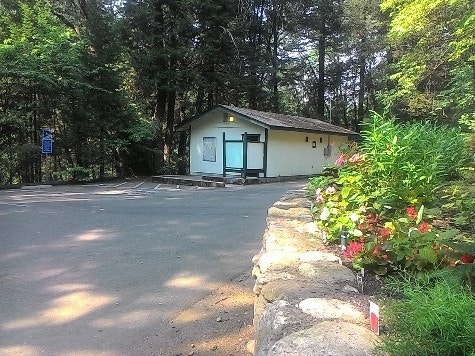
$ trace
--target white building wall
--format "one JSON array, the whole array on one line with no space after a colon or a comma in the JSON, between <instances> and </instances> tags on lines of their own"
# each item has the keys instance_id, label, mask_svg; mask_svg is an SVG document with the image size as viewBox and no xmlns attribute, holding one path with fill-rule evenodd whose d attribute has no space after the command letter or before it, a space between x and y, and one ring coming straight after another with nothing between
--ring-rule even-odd
<instances>
[{"instance_id":1,"label":"white building wall","mask_svg":"<svg viewBox=\"0 0 475 356\"><path fill-rule=\"evenodd\" d=\"M267 177L271 177L301 175L309 175L321 173L324 166L333 164L339 155L339 151L338 147L348 142L347 136L337 136L325 134L319 134L274 130L270 130L269 132ZM324 157L324 150L330 143L331 151L331 157Z\"/></svg>"},{"instance_id":2,"label":"white building wall","mask_svg":"<svg viewBox=\"0 0 475 356\"><path fill-rule=\"evenodd\" d=\"M192 124L190 142L190 175L206 173L211 174L223 174L223 132L226 132L226 140L241 140L244 132L251 134L260 134L262 143L265 138L265 129L259 126L253 124L236 116L234 122L223 122L223 111L210 112L207 117L203 118ZM216 161L212 162L203 160L203 137L216 137Z\"/></svg>"}]
</instances>

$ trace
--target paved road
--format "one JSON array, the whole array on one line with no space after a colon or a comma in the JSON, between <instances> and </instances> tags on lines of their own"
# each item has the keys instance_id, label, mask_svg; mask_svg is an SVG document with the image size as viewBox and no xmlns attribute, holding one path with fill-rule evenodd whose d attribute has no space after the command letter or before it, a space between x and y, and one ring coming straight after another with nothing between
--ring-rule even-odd
<instances>
[{"instance_id":1,"label":"paved road","mask_svg":"<svg viewBox=\"0 0 475 356\"><path fill-rule=\"evenodd\" d=\"M148 354L160 354L160 332L176 314L226 283L230 283L251 266L250 258L260 249L267 208L288 189L304 186L304 181L247 186L231 186L224 188L201 188L160 185L150 182L130 181L100 185L53 187L0 191L0 355L132 355L145 353L147 342L154 338L154 350L147 350Z\"/></svg>"}]
</instances>

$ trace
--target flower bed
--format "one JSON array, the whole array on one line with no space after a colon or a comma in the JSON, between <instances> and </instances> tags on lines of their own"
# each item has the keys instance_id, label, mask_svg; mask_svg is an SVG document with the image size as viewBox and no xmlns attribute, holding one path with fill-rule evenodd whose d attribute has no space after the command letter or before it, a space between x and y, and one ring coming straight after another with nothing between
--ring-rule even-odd
<instances>
[{"instance_id":1,"label":"flower bed","mask_svg":"<svg viewBox=\"0 0 475 356\"><path fill-rule=\"evenodd\" d=\"M312 211L326 243L340 245L342 257L358 271L363 268L379 275L393 275L397 272L412 275L430 280L421 294L406 294L396 308L388 308L387 318L390 326L390 336L384 339L383 349L393 354L404 327L397 322L404 319L396 313L401 307L414 303L426 293L440 292L447 280L455 281L461 290L458 298L464 298L460 309L470 309L475 303L469 287L474 291L475 246L474 241L475 219L475 178L473 161L464 136L459 130L425 123L398 124L393 120L387 120L375 114L371 122L366 124L362 133L362 143L344 147L334 166L327 169L330 174L313 178L308 187L313 200ZM448 338L449 350L453 331L441 325L440 336ZM439 316L427 307L427 315L416 327ZM475 315L469 315L468 319L469 335L475 324ZM426 331L433 334L432 329L420 331L421 338L426 337ZM424 345L424 340L412 340L412 344ZM446 274L442 281L439 276Z\"/></svg>"},{"instance_id":2,"label":"flower bed","mask_svg":"<svg viewBox=\"0 0 475 356\"><path fill-rule=\"evenodd\" d=\"M448 184L469 161L469 153L466 147L463 134L455 129L425 124L399 124L375 115L371 124L365 126L362 143L345 148L332 169L332 175L317 177L311 180L310 187L314 197L313 211L318 226L325 233L327 242L344 243L345 256L351 258L355 269L367 268L381 275L398 270L429 271L469 263L475 256L474 246L467 243L474 239L470 229L470 224L474 217L475 193L465 195L463 201L454 195L448 195ZM445 224L439 223L442 217ZM447 151L446 146L453 148Z\"/></svg>"}]
</instances>

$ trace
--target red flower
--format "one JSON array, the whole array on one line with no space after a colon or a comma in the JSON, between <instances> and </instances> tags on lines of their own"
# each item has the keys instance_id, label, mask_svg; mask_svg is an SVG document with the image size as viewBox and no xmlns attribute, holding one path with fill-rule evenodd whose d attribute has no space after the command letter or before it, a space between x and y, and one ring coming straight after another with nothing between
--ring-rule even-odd
<instances>
[{"instance_id":1,"label":"red flower","mask_svg":"<svg viewBox=\"0 0 475 356\"><path fill-rule=\"evenodd\" d=\"M426 233L430 231L431 227L432 226L425 222L423 222L423 223L419 225L418 230L422 233Z\"/></svg>"},{"instance_id":2,"label":"red flower","mask_svg":"<svg viewBox=\"0 0 475 356\"><path fill-rule=\"evenodd\" d=\"M381 245L377 245L374 249L373 251L373 255L375 255L375 256L379 254L382 249L382 246Z\"/></svg>"},{"instance_id":3,"label":"red flower","mask_svg":"<svg viewBox=\"0 0 475 356\"><path fill-rule=\"evenodd\" d=\"M460 258L460 262L463 264L469 264L474 263L475 259L475 255L467 253L464 253Z\"/></svg>"},{"instance_id":4,"label":"red flower","mask_svg":"<svg viewBox=\"0 0 475 356\"><path fill-rule=\"evenodd\" d=\"M417 213L417 212L414 206L408 206L406 209L406 214L412 219L416 219L418 214Z\"/></svg>"},{"instance_id":5,"label":"red flower","mask_svg":"<svg viewBox=\"0 0 475 356\"><path fill-rule=\"evenodd\" d=\"M345 156L342 154L340 154L340 156L338 158L335 162L335 166L339 167L340 166L345 162Z\"/></svg>"},{"instance_id":6,"label":"red flower","mask_svg":"<svg viewBox=\"0 0 475 356\"><path fill-rule=\"evenodd\" d=\"M384 239L388 239L390 236L391 230L389 228L385 227L386 228L381 228L379 231L379 236Z\"/></svg>"},{"instance_id":7,"label":"red flower","mask_svg":"<svg viewBox=\"0 0 475 356\"><path fill-rule=\"evenodd\" d=\"M387 260L388 259L388 255L386 254L385 254L380 257L384 260Z\"/></svg>"},{"instance_id":8,"label":"red flower","mask_svg":"<svg viewBox=\"0 0 475 356\"><path fill-rule=\"evenodd\" d=\"M350 242L346 249L343 256L351 258L352 257L356 254L362 251L363 247L363 243L360 243L354 241Z\"/></svg>"}]
</instances>

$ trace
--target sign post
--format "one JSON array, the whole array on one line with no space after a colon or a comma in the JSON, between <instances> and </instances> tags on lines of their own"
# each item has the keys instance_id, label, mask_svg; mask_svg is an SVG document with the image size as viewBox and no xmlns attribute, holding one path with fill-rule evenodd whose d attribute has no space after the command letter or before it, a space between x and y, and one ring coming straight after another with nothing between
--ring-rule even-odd
<instances>
[{"instance_id":1,"label":"sign post","mask_svg":"<svg viewBox=\"0 0 475 356\"><path fill-rule=\"evenodd\" d=\"M52 139L52 136L51 129L46 127L42 129L42 139Z\"/></svg>"},{"instance_id":2,"label":"sign post","mask_svg":"<svg viewBox=\"0 0 475 356\"><path fill-rule=\"evenodd\" d=\"M51 159L48 158L48 155L51 155L53 152L53 142L51 129L46 127L42 129L41 151L42 153L46 155L46 161L49 161L49 179L52 180L52 176Z\"/></svg>"}]
</instances>

